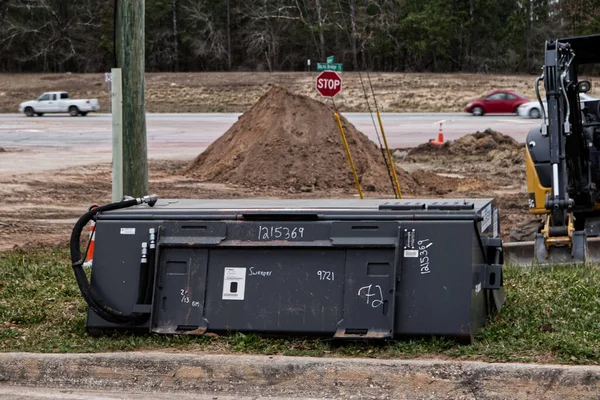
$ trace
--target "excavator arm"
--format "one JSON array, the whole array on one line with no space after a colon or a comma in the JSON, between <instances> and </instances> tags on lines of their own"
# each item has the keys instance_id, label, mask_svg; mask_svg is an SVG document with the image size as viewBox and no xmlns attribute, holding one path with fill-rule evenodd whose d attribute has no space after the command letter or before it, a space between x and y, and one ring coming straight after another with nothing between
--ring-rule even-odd
<instances>
[{"instance_id":1,"label":"excavator arm","mask_svg":"<svg viewBox=\"0 0 600 400\"><path fill-rule=\"evenodd\" d=\"M600 35L546 41L543 73L536 81L535 87L544 120L540 127L532 129L527 136L526 166L530 213L543 216L541 230L534 237L532 258L541 263L559 263L582 262L588 260L590 237L598 237L600 230L600 210L598 189L600 181L600 105L598 101L586 103L583 109L579 93L586 93L591 87L589 81L578 81L578 66L600 62ZM540 94L540 80L545 90L545 105ZM509 243L507 253L514 252Z\"/></svg>"}]
</instances>

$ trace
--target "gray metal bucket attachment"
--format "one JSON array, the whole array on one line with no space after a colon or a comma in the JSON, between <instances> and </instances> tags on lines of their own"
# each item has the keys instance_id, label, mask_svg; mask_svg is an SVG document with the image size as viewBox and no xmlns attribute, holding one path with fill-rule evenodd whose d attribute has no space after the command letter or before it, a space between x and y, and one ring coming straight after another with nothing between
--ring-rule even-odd
<instances>
[{"instance_id":1,"label":"gray metal bucket attachment","mask_svg":"<svg viewBox=\"0 0 600 400\"><path fill-rule=\"evenodd\" d=\"M544 265L558 265L588 263L600 263L600 237L590 237L586 238L584 232L576 232L573 238L573 249L569 246L554 246L548 249L543 245L543 235L537 236L535 241L509 242L503 244L504 259L506 264L519 266Z\"/></svg>"},{"instance_id":2,"label":"gray metal bucket attachment","mask_svg":"<svg viewBox=\"0 0 600 400\"><path fill-rule=\"evenodd\" d=\"M221 200L166 199L158 201L154 207L134 207L103 212L97 216L94 267L91 272L91 289L112 309L147 313L149 317L134 324L108 321L90 307L86 327L91 330L134 329L161 334L220 334L237 331L276 334L316 335L338 339L379 339L421 336L442 336L470 342L489 317L501 308L506 298L503 286L499 212L493 199L352 200L348 199L268 200L257 199ZM140 303L138 294L143 268L149 268L139 261L156 231L156 248L150 256L153 297Z\"/></svg>"}]
</instances>

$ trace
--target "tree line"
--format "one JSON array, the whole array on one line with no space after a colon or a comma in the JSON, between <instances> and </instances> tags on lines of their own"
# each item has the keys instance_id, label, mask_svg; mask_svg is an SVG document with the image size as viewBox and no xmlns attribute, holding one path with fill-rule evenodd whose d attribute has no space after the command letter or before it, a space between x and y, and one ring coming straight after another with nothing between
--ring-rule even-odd
<instances>
[{"instance_id":1,"label":"tree line","mask_svg":"<svg viewBox=\"0 0 600 400\"><path fill-rule=\"evenodd\" d=\"M146 13L145 36L147 71L295 71L307 69L307 61L324 62L327 56L334 55L337 62L343 62L345 70L460 72L538 72L542 64L544 40L552 38L600 33L600 0L145 0ZM0 0L0 72L101 72L114 66L113 42L115 0Z\"/></svg>"}]
</instances>

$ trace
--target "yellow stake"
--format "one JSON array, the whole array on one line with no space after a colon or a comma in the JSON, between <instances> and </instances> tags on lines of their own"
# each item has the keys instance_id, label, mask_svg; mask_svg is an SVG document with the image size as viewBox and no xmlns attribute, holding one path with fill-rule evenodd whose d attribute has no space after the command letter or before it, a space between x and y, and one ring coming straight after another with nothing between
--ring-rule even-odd
<instances>
[{"instance_id":1,"label":"yellow stake","mask_svg":"<svg viewBox=\"0 0 600 400\"><path fill-rule=\"evenodd\" d=\"M334 113L336 120L342 139L347 155L353 174L360 198L362 199L364 198L353 161L351 155L350 151L344 132L338 113Z\"/></svg>"},{"instance_id":2,"label":"yellow stake","mask_svg":"<svg viewBox=\"0 0 600 400\"><path fill-rule=\"evenodd\" d=\"M397 175L395 170L395 166L388 146L381 119L379 111L377 111L377 116L379 123L387 155L392 172L393 178L397 193L399 199L402 199L402 195Z\"/></svg>"}]
</instances>

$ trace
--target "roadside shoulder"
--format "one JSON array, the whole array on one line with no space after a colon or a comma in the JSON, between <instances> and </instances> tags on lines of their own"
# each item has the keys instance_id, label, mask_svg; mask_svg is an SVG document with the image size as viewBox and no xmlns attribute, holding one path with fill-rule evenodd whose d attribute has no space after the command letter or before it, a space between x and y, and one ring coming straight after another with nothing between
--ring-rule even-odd
<instances>
[{"instance_id":1,"label":"roadside shoulder","mask_svg":"<svg viewBox=\"0 0 600 400\"><path fill-rule=\"evenodd\" d=\"M91 389L211 393L222 395L348 398L443 399L467 398L556 399L572 398L585 399L597 398L600 370L599 366L574 366L507 363L503 364L431 360L390 360L240 355L194 355L157 352L130 352L126 353L81 354L54 354L8 353L0 354L0 385L12 385Z\"/></svg>"}]
</instances>

